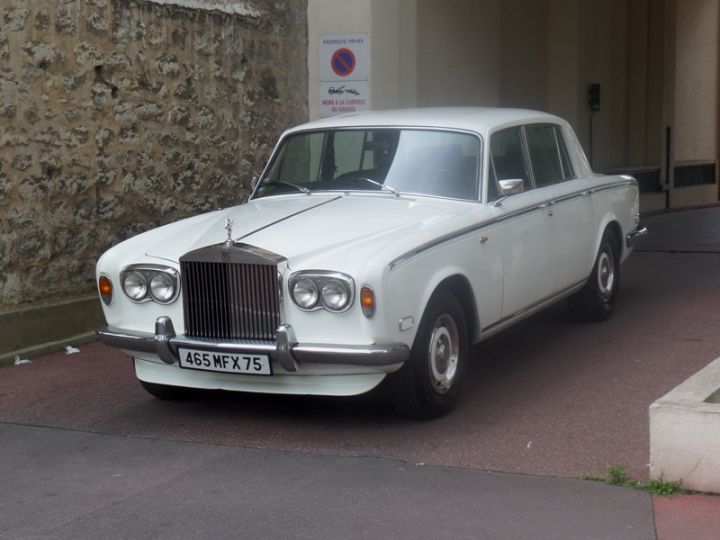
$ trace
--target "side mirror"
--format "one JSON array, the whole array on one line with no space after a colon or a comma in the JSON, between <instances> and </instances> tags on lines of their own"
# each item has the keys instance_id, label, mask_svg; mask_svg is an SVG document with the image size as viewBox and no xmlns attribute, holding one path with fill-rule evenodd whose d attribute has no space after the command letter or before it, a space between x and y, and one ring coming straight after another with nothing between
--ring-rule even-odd
<instances>
[{"instance_id":1,"label":"side mirror","mask_svg":"<svg viewBox=\"0 0 720 540\"><path fill-rule=\"evenodd\" d=\"M504 180L499 180L498 183L500 191L500 197L492 203L493 208L501 206L503 201L512 195L522 193L524 190L524 179L506 179Z\"/></svg>"},{"instance_id":2,"label":"side mirror","mask_svg":"<svg viewBox=\"0 0 720 540\"><path fill-rule=\"evenodd\" d=\"M522 193L524 190L524 179L506 179L504 180L499 180L498 182L501 194L501 195L506 196Z\"/></svg>"}]
</instances>

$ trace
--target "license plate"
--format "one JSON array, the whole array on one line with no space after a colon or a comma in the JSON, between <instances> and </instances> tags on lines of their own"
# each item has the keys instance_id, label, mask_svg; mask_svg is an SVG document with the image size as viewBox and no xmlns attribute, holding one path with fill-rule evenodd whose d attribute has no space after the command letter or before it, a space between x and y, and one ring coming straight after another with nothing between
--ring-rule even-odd
<instances>
[{"instance_id":1,"label":"license plate","mask_svg":"<svg viewBox=\"0 0 720 540\"><path fill-rule=\"evenodd\" d=\"M269 355L245 353L213 352L194 349L179 348L180 367L188 369L255 375L272 375Z\"/></svg>"}]
</instances>

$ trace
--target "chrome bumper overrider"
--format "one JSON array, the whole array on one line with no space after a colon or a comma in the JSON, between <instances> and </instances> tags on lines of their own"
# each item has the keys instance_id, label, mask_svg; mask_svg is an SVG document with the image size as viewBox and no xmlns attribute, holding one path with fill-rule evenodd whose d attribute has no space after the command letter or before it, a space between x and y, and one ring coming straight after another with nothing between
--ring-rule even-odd
<instances>
[{"instance_id":1,"label":"chrome bumper overrider","mask_svg":"<svg viewBox=\"0 0 720 540\"><path fill-rule=\"evenodd\" d=\"M629 248L636 246L642 238L648 234L647 228L639 225L634 231L626 235L626 246Z\"/></svg>"},{"instance_id":2,"label":"chrome bumper overrider","mask_svg":"<svg viewBox=\"0 0 720 540\"><path fill-rule=\"evenodd\" d=\"M298 344L291 325L282 324L277 331L276 342L264 342L254 341L240 342L193 338L176 334L170 317L159 317L156 322L154 334L146 333L129 333L107 327L97 332L99 339L107 345L133 351L157 354L166 364L174 364L178 362L178 347L203 349L210 351L239 352L266 354L288 371L297 371L297 363L322 363L370 366L383 366L403 363L409 356L409 348L403 344L359 346L351 345Z\"/></svg>"}]
</instances>

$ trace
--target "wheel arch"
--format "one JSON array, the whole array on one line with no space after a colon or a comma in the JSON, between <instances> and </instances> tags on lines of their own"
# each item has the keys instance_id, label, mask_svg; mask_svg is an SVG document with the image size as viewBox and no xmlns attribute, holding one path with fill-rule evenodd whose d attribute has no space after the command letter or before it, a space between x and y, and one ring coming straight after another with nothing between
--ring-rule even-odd
<instances>
[{"instance_id":1,"label":"wheel arch","mask_svg":"<svg viewBox=\"0 0 720 540\"><path fill-rule=\"evenodd\" d=\"M433 297L438 294L449 293L456 297L461 306L466 319L468 336L469 340L471 344L475 342L478 335L480 326L474 292L467 277L461 274L453 274L442 279L435 287L432 293L425 304L425 309Z\"/></svg>"},{"instance_id":2,"label":"wheel arch","mask_svg":"<svg viewBox=\"0 0 720 540\"><path fill-rule=\"evenodd\" d=\"M598 235L595 242L595 248L593 252L593 264L594 262L594 258L597 254L606 231L609 231L613 236L616 241L619 251L618 255L621 261L623 260L625 254L624 249L623 234L621 225L619 219L613 214L609 214L604 217L598 230Z\"/></svg>"}]
</instances>

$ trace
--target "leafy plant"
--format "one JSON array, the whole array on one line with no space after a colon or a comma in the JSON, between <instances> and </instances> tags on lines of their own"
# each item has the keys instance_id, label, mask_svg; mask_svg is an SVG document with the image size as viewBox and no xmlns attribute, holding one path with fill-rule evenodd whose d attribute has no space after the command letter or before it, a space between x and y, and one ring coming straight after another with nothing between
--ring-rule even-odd
<instances>
[{"instance_id":1,"label":"leafy plant","mask_svg":"<svg viewBox=\"0 0 720 540\"><path fill-rule=\"evenodd\" d=\"M674 495L691 493L690 491L682 489L682 481L666 481L662 476L657 479L652 479L647 482L642 483L632 479L626 470L624 466L618 465L608 467L606 475L603 477L589 475L581 478L585 480L604 481L611 485L641 490L650 493L651 495L668 497Z\"/></svg>"}]
</instances>

